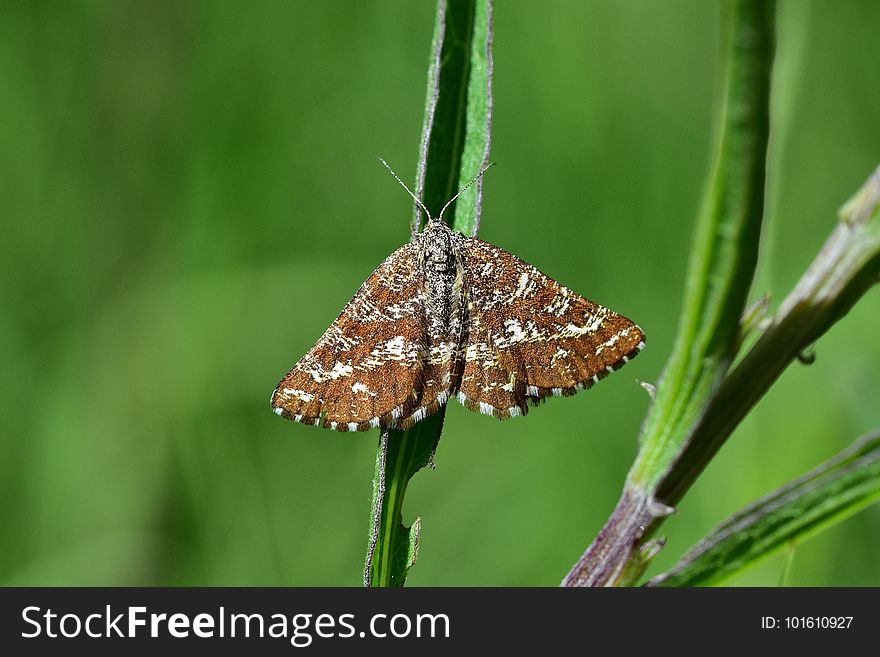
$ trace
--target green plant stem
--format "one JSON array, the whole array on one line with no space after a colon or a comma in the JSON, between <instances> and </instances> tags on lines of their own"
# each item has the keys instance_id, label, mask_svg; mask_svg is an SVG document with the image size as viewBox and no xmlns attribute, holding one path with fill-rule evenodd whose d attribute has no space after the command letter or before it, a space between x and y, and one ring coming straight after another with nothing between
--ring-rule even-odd
<instances>
[{"instance_id":1,"label":"green plant stem","mask_svg":"<svg viewBox=\"0 0 880 657\"><path fill-rule=\"evenodd\" d=\"M604 528L564 580L563 586L587 586L611 584L621 575L648 527L671 512L668 502L656 495L679 455L686 450L691 427L698 421L729 368L740 343L740 322L756 265L763 211L765 168L769 130L770 78L774 46L774 3L763 0L733 0L727 3L721 59L724 83L718 113L712 171L696 225L678 335L642 429L639 452L627 478L621 500Z\"/></svg>"},{"instance_id":2,"label":"green plant stem","mask_svg":"<svg viewBox=\"0 0 880 657\"><path fill-rule=\"evenodd\" d=\"M381 433L377 452L371 508L371 531L364 573L365 586L402 586L409 570L418 558L419 538L421 519L417 518L410 527L404 527L402 519L402 508L409 479L420 469L429 463L440 434L438 423L442 423L442 416L430 422L424 421L407 431L385 431Z\"/></svg>"},{"instance_id":3,"label":"green plant stem","mask_svg":"<svg viewBox=\"0 0 880 657\"><path fill-rule=\"evenodd\" d=\"M670 508L679 501L734 429L789 364L797 360L802 350L809 346L847 313L866 291L880 280L880 170L879 166L860 190L842 209L840 221L811 265L771 319L760 338L723 382L699 419L691 428L685 444L652 494L628 485L607 526L586 553L583 574L595 577L598 572L613 574L602 578L601 583L616 583L618 573L626 571L627 563L637 556L643 542L655 533ZM629 536L632 542L622 547L620 540L609 543L606 536Z\"/></svg>"},{"instance_id":4,"label":"green plant stem","mask_svg":"<svg viewBox=\"0 0 880 657\"><path fill-rule=\"evenodd\" d=\"M650 579L649 586L695 586L720 584L760 560L780 550L791 549L827 526L848 517L865 506L880 499L880 429L859 439L845 450L805 475L782 487L728 518L685 554L672 570Z\"/></svg>"},{"instance_id":5,"label":"green plant stem","mask_svg":"<svg viewBox=\"0 0 880 657\"><path fill-rule=\"evenodd\" d=\"M866 291L880 279L880 166L842 211L842 217L814 261L782 304L758 340L724 381L702 417L693 425L689 438L689 449L678 456L662 485L657 487L657 496L671 504L676 504L733 430L775 381L786 367L850 310Z\"/></svg>"},{"instance_id":6,"label":"green plant stem","mask_svg":"<svg viewBox=\"0 0 880 657\"><path fill-rule=\"evenodd\" d=\"M740 326L757 261L764 200L765 166L769 133L770 78L773 55L773 3L762 0L736 0L727 7L729 14L722 65L725 70L725 90L719 110L715 162L694 235L679 332L642 434L642 448L628 476L629 484L653 490L682 446L688 432L728 370L739 346Z\"/></svg>"},{"instance_id":7,"label":"green plant stem","mask_svg":"<svg viewBox=\"0 0 880 657\"><path fill-rule=\"evenodd\" d=\"M438 0L428 79L426 103L417 171L415 193L433 213L439 213L441 207L487 163L491 136L492 0ZM408 482L417 471L433 463L433 456L439 441L445 412L445 407L406 431L390 429L380 436L374 477L369 541L364 572L365 586L402 586L410 569L418 557L421 519L417 518L410 528L403 525L402 510ZM466 235L473 235L477 231L482 202L482 180L478 180L471 190L462 195L446 215L454 229ZM415 205L412 226L414 236L422 223L421 209Z\"/></svg>"}]
</instances>

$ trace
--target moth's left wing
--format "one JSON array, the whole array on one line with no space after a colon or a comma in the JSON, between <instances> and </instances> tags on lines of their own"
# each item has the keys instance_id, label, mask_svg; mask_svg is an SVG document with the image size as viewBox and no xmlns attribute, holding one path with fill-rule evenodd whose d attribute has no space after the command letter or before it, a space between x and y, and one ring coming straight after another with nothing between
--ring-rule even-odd
<instances>
[{"instance_id":1,"label":"moth's left wing","mask_svg":"<svg viewBox=\"0 0 880 657\"><path fill-rule=\"evenodd\" d=\"M636 356L644 345L645 334L630 320L573 292L511 254L489 243L475 238L464 241L460 249L468 308L468 336L459 400L471 409L503 418L525 413L527 398L536 400L553 395L570 395L592 385Z\"/></svg>"}]
</instances>

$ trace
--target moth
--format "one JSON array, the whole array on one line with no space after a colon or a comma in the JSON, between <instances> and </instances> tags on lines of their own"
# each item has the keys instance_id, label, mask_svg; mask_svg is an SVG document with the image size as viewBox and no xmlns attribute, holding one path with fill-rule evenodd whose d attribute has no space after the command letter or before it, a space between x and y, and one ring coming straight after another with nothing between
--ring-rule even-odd
<instances>
[{"instance_id":1,"label":"moth","mask_svg":"<svg viewBox=\"0 0 880 657\"><path fill-rule=\"evenodd\" d=\"M567 396L592 386L637 355L645 345L645 334L631 320L579 295L498 246L452 231L443 221L443 212L471 183L448 202L435 219L392 170L429 219L411 241L391 253L366 280L324 334L282 379L269 399L275 413L290 420L340 431L363 431L375 428L408 428L434 413L453 396L468 409L501 419L525 415L529 407L551 396Z\"/></svg>"}]
</instances>

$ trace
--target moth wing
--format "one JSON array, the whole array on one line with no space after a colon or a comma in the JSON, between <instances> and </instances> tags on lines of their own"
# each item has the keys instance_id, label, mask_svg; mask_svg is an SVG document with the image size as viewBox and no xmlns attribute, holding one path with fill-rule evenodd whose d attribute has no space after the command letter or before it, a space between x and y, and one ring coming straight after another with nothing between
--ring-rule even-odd
<instances>
[{"instance_id":1,"label":"moth wing","mask_svg":"<svg viewBox=\"0 0 880 657\"><path fill-rule=\"evenodd\" d=\"M409 418L420 402L417 385L427 351L423 277L417 262L417 252L413 244L406 244L392 253L368 278L323 335L280 381L270 400L274 411L283 417L307 424L343 431L362 431L376 427L397 426Z\"/></svg>"},{"instance_id":2,"label":"moth wing","mask_svg":"<svg viewBox=\"0 0 880 657\"><path fill-rule=\"evenodd\" d=\"M503 418L526 413L526 399L538 400L551 395L570 395L597 382L638 354L644 345L645 335L631 320L575 293L503 249L473 237L461 249L469 316L467 345L459 398L469 408Z\"/></svg>"}]
</instances>

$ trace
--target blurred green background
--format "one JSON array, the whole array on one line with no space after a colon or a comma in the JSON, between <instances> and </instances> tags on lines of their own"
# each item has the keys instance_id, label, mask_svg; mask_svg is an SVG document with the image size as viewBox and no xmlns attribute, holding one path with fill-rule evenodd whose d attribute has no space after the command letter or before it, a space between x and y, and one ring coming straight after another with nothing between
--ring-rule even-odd
<instances>
[{"instance_id":1,"label":"blurred green background","mask_svg":"<svg viewBox=\"0 0 880 657\"><path fill-rule=\"evenodd\" d=\"M411 202L375 159L381 154L409 181L414 177L434 8L432 2L4 2L0 14L0 194L3 201L0 458L0 583L12 585L360 585L377 433L339 434L283 421L270 412L268 398L277 381L319 336L374 266L408 238ZM641 358L588 394L549 402L525 418L502 423L451 404L436 462L412 481L404 521L423 516L421 555L410 585L556 585L601 526L619 495L648 399L635 380L656 381L674 338L692 225L705 172L716 79L718 5L712 1L498 3L495 40L495 126L481 237L504 247L579 292L630 316L648 332L648 346ZM755 297L768 290L779 301L810 262L835 222L835 212L880 160L879 3L781 2L767 221ZM822 461L880 422L880 296L874 290L818 345L815 365L792 367L743 424L664 528L668 543L652 572L658 572L728 514ZM788 585L880 585L880 509L875 505L796 549ZM737 584L776 585L784 565L779 555L736 579Z\"/></svg>"}]
</instances>

